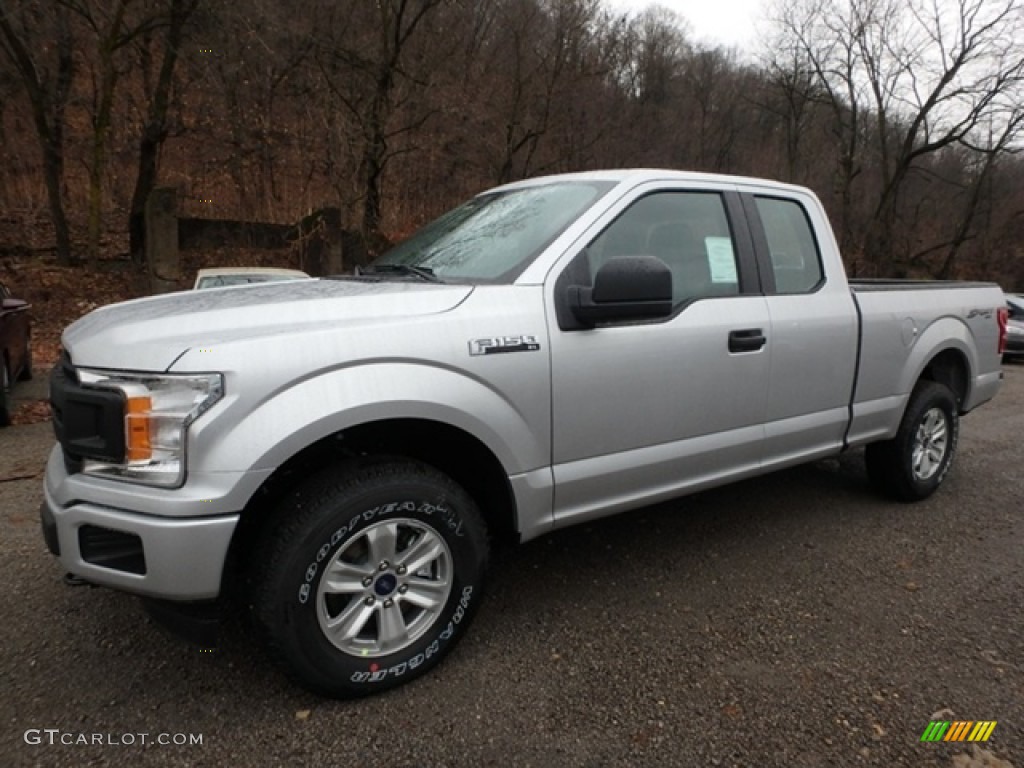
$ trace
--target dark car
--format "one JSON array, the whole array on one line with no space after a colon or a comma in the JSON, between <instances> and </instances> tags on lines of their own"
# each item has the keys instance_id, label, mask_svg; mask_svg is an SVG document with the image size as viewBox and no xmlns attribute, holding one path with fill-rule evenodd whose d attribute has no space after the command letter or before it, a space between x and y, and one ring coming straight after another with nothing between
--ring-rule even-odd
<instances>
[{"instance_id":1,"label":"dark car","mask_svg":"<svg viewBox=\"0 0 1024 768\"><path fill-rule=\"evenodd\" d=\"M29 313L30 305L26 301L14 298L4 284L0 282L0 427L10 424L11 409L10 390L14 381L31 379L32 368Z\"/></svg>"},{"instance_id":2,"label":"dark car","mask_svg":"<svg viewBox=\"0 0 1024 768\"><path fill-rule=\"evenodd\" d=\"M1006 342L1004 352L1004 360L1024 358L1024 296L1016 295L1006 295L1008 314Z\"/></svg>"}]
</instances>

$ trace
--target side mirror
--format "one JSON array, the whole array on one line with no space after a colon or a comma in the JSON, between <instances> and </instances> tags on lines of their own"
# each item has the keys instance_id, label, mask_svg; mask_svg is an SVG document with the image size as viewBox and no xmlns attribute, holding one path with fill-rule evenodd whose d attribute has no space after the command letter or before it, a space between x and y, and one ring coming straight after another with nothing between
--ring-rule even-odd
<instances>
[{"instance_id":1,"label":"side mirror","mask_svg":"<svg viewBox=\"0 0 1024 768\"><path fill-rule=\"evenodd\" d=\"M632 320L666 317L672 312L672 272L659 258L647 255L613 257L607 262L595 274L593 287L573 285L568 288L568 304L575 318L586 326L591 327L600 322Z\"/></svg>"}]
</instances>

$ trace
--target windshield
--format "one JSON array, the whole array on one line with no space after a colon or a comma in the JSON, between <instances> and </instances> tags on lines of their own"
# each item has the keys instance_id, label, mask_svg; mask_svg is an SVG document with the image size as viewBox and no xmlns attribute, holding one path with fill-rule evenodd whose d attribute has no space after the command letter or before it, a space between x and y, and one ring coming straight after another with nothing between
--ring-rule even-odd
<instances>
[{"instance_id":1,"label":"windshield","mask_svg":"<svg viewBox=\"0 0 1024 768\"><path fill-rule=\"evenodd\" d=\"M492 282L509 282L529 265L534 258L579 216L615 184L608 182L558 182L481 195L435 220L370 264L367 270L371 272L376 268L400 265L427 270L439 279L447 281Z\"/></svg>"}]
</instances>

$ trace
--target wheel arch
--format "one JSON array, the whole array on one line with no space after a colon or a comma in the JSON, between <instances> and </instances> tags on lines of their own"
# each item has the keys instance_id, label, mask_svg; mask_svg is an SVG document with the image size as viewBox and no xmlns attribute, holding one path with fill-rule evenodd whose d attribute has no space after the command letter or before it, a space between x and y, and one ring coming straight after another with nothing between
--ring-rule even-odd
<instances>
[{"instance_id":1,"label":"wheel arch","mask_svg":"<svg viewBox=\"0 0 1024 768\"><path fill-rule=\"evenodd\" d=\"M948 347L936 353L924 366L917 377L917 382L930 381L945 385L954 395L958 409L962 414L964 404L967 400L970 390L971 370L970 363L966 355L961 349L954 347Z\"/></svg>"},{"instance_id":2,"label":"wheel arch","mask_svg":"<svg viewBox=\"0 0 1024 768\"><path fill-rule=\"evenodd\" d=\"M423 418L395 418L358 424L328 435L304 447L285 461L267 478L253 495L242 514L230 545L222 585L222 594L238 595L238 589L245 586L234 582L234 577L244 573L245 556L283 499L307 478L330 466L381 458L413 460L428 465L449 476L475 500L492 537L503 540L515 540L518 536L518 520L516 499L506 471L497 456L479 438L455 426Z\"/></svg>"}]
</instances>

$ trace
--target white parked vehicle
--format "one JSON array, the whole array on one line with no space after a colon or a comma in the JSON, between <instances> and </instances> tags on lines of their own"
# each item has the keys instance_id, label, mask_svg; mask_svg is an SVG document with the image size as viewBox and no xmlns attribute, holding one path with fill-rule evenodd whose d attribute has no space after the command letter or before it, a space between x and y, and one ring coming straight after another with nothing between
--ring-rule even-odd
<instances>
[{"instance_id":1,"label":"white parked vehicle","mask_svg":"<svg viewBox=\"0 0 1024 768\"><path fill-rule=\"evenodd\" d=\"M84 580L191 608L240 588L272 652L303 685L331 696L359 696L402 684L433 668L463 633L482 599L490 536L509 535L524 541L559 528L865 446L869 479L895 499L917 501L935 492L953 465L961 416L997 394L1006 324L1004 296L996 284L848 280L824 210L807 189L757 179L645 170L600 172L533 179L486 192L442 217L353 276L147 298L97 309L64 331L64 356L50 383L57 444L48 462L42 518L46 541L67 570Z\"/></svg>"},{"instance_id":2,"label":"white parked vehicle","mask_svg":"<svg viewBox=\"0 0 1024 768\"><path fill-rule=\"evenodd\" d=\"M193 289L203 289L254 284L287 280L306 279L310 277L307 273L299 270L279 268L253 267L229 267L225 268L209 268L198 270L196 279Z\"/></svg>"}]
</instances>

